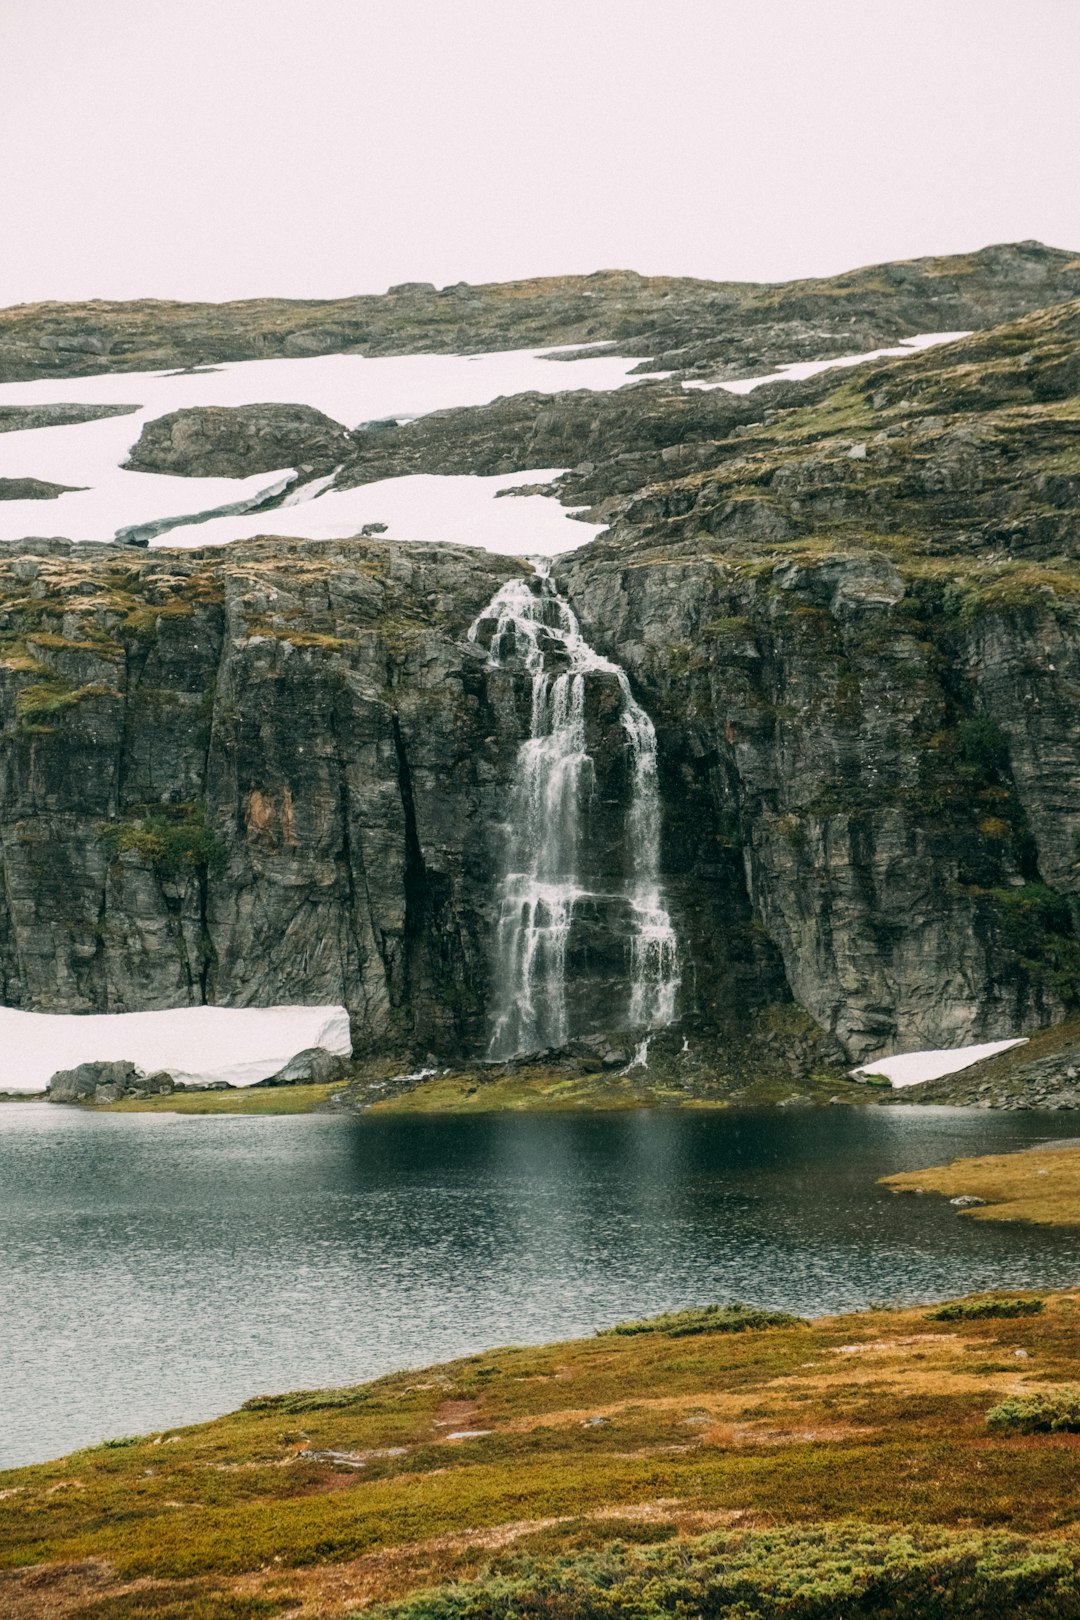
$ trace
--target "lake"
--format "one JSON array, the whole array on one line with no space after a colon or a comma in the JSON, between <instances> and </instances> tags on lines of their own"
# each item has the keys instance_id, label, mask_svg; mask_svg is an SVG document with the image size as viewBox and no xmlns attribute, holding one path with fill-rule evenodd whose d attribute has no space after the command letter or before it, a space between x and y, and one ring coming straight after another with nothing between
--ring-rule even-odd
<instances>
[{"instance_id":1,"label":"lake","mask_svg":"<svg viewBox=\"0 0 1080 1620\"><path fill-rule=\"evenodd\" d=\"M619 1319L699 1302L742 1299L811 1314L858 1307L876 1300L924 1300L996 1285L1068 1285L1080 1279L1080 1233L960 1220L944 1199L895 1197L874 1184L878 1175L1077 1133L1071 1115L900 1108L458 1117L270 1117L101 1114L35 1102L0 1105L0 1465L39 1460L115 1435L161 1430L227 1411L254 1394L353 1381L498 1345L582 1335Z\"/></svg>"}]
</instances>

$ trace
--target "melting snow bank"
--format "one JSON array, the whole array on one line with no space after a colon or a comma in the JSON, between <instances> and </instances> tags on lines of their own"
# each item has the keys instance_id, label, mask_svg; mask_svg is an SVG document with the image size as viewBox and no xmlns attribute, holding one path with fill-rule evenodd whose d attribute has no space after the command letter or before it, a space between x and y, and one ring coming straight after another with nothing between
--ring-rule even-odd
<instances>
[{"instance_id":1,"label":"melting snow bank","mask_svg":"<svg viewBox=\"0 0 1080 1620\"><path fill-rule=\"evenodd\" d=\"M548 484L565 470L548 468L495 476L418 474L406 475L320 495L300 507L293 505L242 517L220 517L194 525L177 525L150 544L172 549L220 545L255 536L276 535L324 540L353 537L368 523L385 523L384 539L419 540L479 547L502 555L547 556L575 549L601 533L605 525L582 522L552 497L534 494L497 498L521 485Z\"/></svg>"},{"instance_id":2,"label":"melting snow bank","mask_svg":"<svg viewBox=\"0 0 1080 1620\"><path fill-rule=\"evenodd\" d=\"M855 366L877 358L909 355L934 346L958 340L971 334L967 331L918 334L903 341L896 347L881 348L861 354L818 361L789 363L781 366L775 373L725 382L688 381L683 384L685 388L703 390L723 389L736 394L746 394L765 384L806 379L829 369Z\"/></svg>"},{"instance_id":3,"label":"melting snow bank","mask_svg":"<svg viewBox=\"0 0 1080 1620\"><path fill-rule=\"evenodd\" d=\"M179 1009L107 1015L47 1014L0 1007L0 1091L24 1093L44 1092L54 1072L94 1061L130 1061L147 1073L166 1070L176 1082L200 1087L222 1081L240 1088L274 1076L300 1051L320 1046L340 1057L352 1055L348 1015L343 1006L285 1006L241 1009L200 1006Z\"/></svg>"},{"instance_id":4,"label":"melting snow bank","mask_svg":"<svg viewBox=\"0 0 1080 1620\"><path fill-rule=\"evenodd\" d=\"M925 1050L896 1055L872 1062L851 1071L854 1076L884 1076L896 1088L906 1087L939 1078L962 1070L990 1057L1016 1046L1027 1043L1027 1038L1015 1038L1006 1040L952 1049Z\"/></svg>"}]
</instances>

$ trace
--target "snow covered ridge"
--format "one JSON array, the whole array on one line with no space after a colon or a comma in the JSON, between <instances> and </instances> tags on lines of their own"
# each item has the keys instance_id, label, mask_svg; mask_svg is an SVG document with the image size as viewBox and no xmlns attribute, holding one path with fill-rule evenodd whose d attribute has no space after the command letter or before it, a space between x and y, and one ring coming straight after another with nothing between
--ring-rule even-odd
<instances>
[{"instance_id":1,"label":"snow covered ridge","mask_svg":"<svg viewBox=\"0 0 1080 1620\"><path fill-rule=\"evenodd\" d=\"M926 1050L901 1054L874 1061L851 1071L854 1077L883 1077L888 1079L894 1088L901 1088L925 1082L958 1072L999 1053L1027 1042L1027 1038L1014 1038L1006 1040L952 1049Z\"/></svg>"},{"instance_id":2,"label":"snow covered ridge","mask_svg":"<svg viewBox=\"0 0 1080 1620\"><path fill-rule=\"evenodd\" d=\"M967 330L916 335L901 341L900 346L883 348L852 356L830 358L822 361L796 362L783 365L774 373L755 377L722 382L688 381L683 386L690 389L705 390L723 389L734 394L746 394L764 384L802 380L831 369L852 367L877 358L907 356L935 346L955 341L971 335Z\"/></svg>"},{"instance_id":3,"label":"snow covered ridge","mask_svg":"<svg viewBox=\"0 0 1080 1620\"><path fill-rule=\"evenodd\" d=\"M551 359L562 349L499 351L471 356L415 355L369 359L351 354L241 362L190 372L118 373L0 385L0 405L59 403L139 405L136 413L88 422L0 433L0 476L79 487L54 499L0 501L0 540L55 534L77 541L111 541L121 530L235 506L254 506L295 471L289 468L244 478L190 478L125 470L123 464L148 421L181 408L281 403L310 405L350 428L376 420L403 420L454 407L484 405L501 396L529 391L550 394L570 389L612 390L626 383L639 360L596 353L564 362ZM284 530L267 530L265 516L254 530L337 538L352 536L365 521L393 521L394 538L461 541L441 531L430 493L411 507L405 497L389 517L386 499L370 507L366 488L321 497L333 503L313 531L316 510L306 501L303 522L296 513ZM565 550L582 543L596 531L582 530L556 502L548 501ZM525 507L518 513L501 512L506 528L522 527L521 543L491 549L527 551ZM241 537L241 524L232 517L214 520L216 542ZM496 492L487 481L475 480L484 490L473 505L485 510ZM208 524L185 530L184 544L202 544ZM517 483L546 481L551 470L515 474Z\"/></svg>"},{"instance_id":4,"label":"snow covered ridge","mask_svg":"<svg viewBox=\"0 0 1080 1620\"><path fill-rule=\"evenodd\" d=\"M342 1005L235 1009L209 1006L107 1015L47 1014L0 1007L0 1091L11 1093L43 1093L54 1073L90 1062L128 1060L147 1073L166 1071L179 1083L198 1087L220 1082L246 1088L277 1073L299 1052L321 1046L336 1056L349 1057L352 1051L348 1014Z\"/></svg>"},{"instance_id":5,"label":"snow covered ridge","mask_svg":"<svg viewBox=\"0 0 1080 1620\"><path fill-rule=\"evenodd\" d=\"M241 478L193 478L128 470L124 465L146 422L179 409L303 403L352 428L366 422L411 419L448 408L484 405L501 396L580 389L608 392L633 383L638 359L569 347L470 354L368 357L352 354L239 362L182 372L121 373L0 385L0 405L86 404L139 406L135 413L88 422L0 432L0 478L33 479L70 488L56 499L0 501L0 540L57 535L76 541L109 542L131 530L163 530L151 543L172 549L224 544L255 535L274 534L317 539L349 538L370 523L385 523L385 538L473 545L503 554L548 556L578 548L601 532L603 525L584 524L552 497L534 495L495 500L516 486L549 483L567 469L532 469L501 477L413 475L337 491L322 477L295 489L283 507L253 512L297 477L293 467ZM881 357L910 355L968 334L949 332L918 335L895 347L820 361L788 363L773 374L718 383L689 381L683 387L746 394L764 383L796 380Z\"/></svg>"}]
</instances>

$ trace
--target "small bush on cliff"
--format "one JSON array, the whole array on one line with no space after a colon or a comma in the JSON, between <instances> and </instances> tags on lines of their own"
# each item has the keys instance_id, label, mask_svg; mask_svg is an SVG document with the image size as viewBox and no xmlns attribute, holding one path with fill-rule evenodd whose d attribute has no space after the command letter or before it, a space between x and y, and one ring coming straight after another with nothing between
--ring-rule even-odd
<instances>
[{"instance_id":1,"label":"small bush on cliff","mask_svg":"<svg viewBox=\"0 0 1080 1620\"><path fill-rule=\"evenodd\" d=\"M126 852L134 852L154 867L163 877L176 877L198 871L217 873L223 869L228 855L219 839L206 827L201 808L195 804L151 810L141 817L111 825L105 830L104 841L110 860Z\"/></svg>"},{"instance_id":2,"label":"small bush on cliff","mask_svg":"<svg viewBox=\"0 0 1080 1620\"><path fill-rule=\"evenodd\" d=\"M987 1428L1028 1434L1065 1432L1072 1433L1080 1432L1080 1389L1066 1388L1057 1391L1014 1397L1000 1403L989 1410L986 1417Z\"/></svg>"},{"instance_id":3,"label":"small bush on cliff","mask_svg":"<svg viewBox=\"0 0 1080 1620\"><path fill-rule=\"evenodd\" d=\"M43 723L88 699L99 696L119 696L112 688L96 683L74 688L52 679L23 686L16 695L15 712L21 730L32 733L44 733L55 729Z\"/></svg>"},{"instance_id":4,"label":"small bush on cliff","mask_svg":"<svg viewBox=\"0 0 1080 1620\"><path fill-rule=\"evenodd\" d=\"M632 1335L657 1332L676 1337L710 1333L732 1333L771 1327L804 1325L804 1319L787 1313L771 1311L737 1302L729 1305L711 1305L662 1314L648 1318L623 1322L598 1331L600 1335Z\"/></svg>"}]
</instances>

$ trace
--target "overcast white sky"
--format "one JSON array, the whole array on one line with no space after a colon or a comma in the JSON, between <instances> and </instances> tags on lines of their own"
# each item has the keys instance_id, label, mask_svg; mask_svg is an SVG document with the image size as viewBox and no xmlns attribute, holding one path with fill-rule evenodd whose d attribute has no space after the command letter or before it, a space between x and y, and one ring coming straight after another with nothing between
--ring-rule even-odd
<instances>
[{"instance_id":1,"label":"overcast white sky","mask_svg":"<svg viewBox=\"0 0 1080 1620\"><path fill-rule=\"evenodd\" d=\"M381 289L400 280L477 281L625 266L647 272L770 280L832 272L864 263L1032 237L1080 251L1080 0L0 0L1 305L47 299L151 296L218 299L256 295L331 296Z\"/></svg>"}]
</instances>

